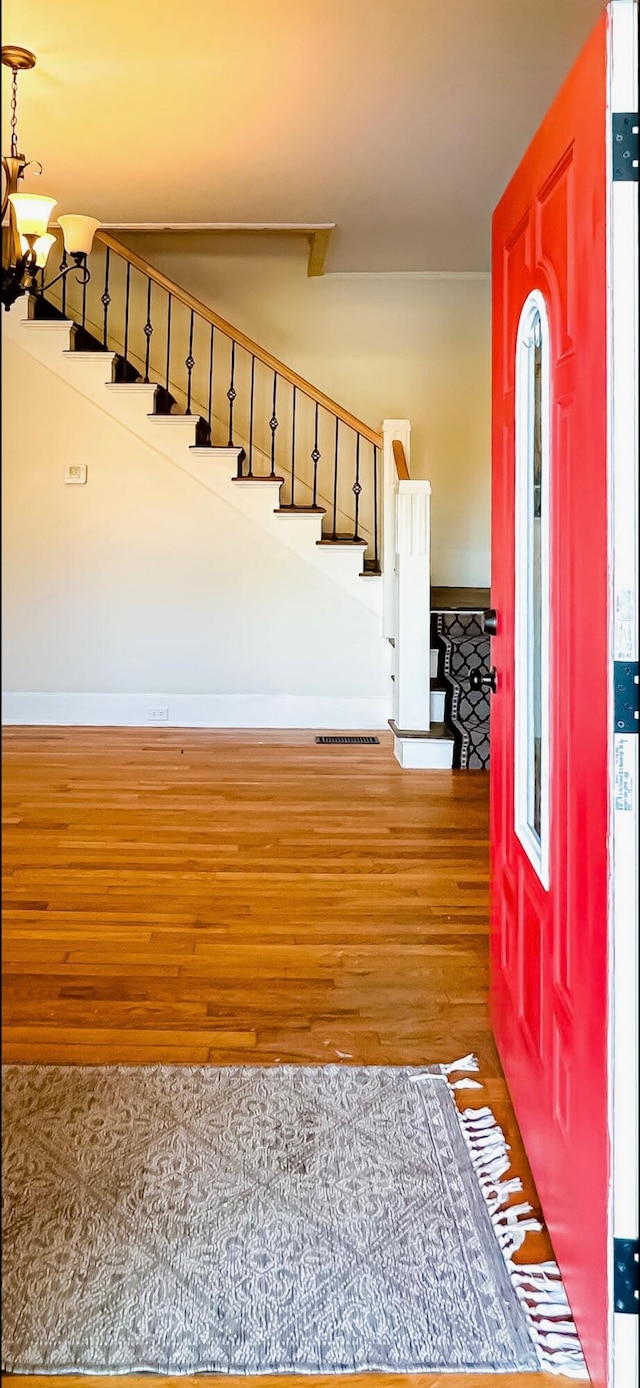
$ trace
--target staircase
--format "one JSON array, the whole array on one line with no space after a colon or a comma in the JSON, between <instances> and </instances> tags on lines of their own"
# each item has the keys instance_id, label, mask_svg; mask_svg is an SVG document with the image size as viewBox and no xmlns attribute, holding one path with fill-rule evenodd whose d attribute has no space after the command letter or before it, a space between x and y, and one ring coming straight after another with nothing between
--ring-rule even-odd
<instances>
[{"instance_id":1,"label":"staircase","mask_svg":"<svg viewBox=\"0 0 640 1388\"><path fill-rule=\"evenodd\" d=\"M485 757L481 699L466 703L461 691L470 636L478 636L475 653L482 662L481 641L475 630L461 643L454 611L438 610L431 621L434 651L429 651L429 483L411 482L408 465L409 422L391 420L377 432L356 418L109 235L99 231L85 284L66 274L53 289L19 300L2 320L8 337L50 372L196 483L243 520L243 544L256 525L271 543L317 573L324 582L322 601L311 600L304 633L311 688L321 692L295 701L286 688L265 701L253 700L235 685L219 694L209 671L197 693L161 693L132 695L131 712L97 701L95 715L79 699L76 716L60 716L69 695L9 695L8 722L166 722L170 725L380 728L391 722L396 757L406 767L474 766ZM288 643L288 606L310 581L295 563L276 600ZM238 568L226 605L236 603L238 633L245 627L247 572ZM327 661L332 668L340 697L324 698ZM260 596L269 626L270 559ZM294 679L306 658L292 651ZM217 578L211 600L222 601ZM403 507L404 521L396 523L396 508ZM198 506L197 490L189 505Z\"/></svg>"},{"instance_id":2,"label":"staircase","mask_svg":"<svg viewBox=\"0 0 640 1388\"><path fill-rule=\"evenodd\" d=\"M151 411L155 416L190 419L195 425L195 447L235 451L235 475L238 482L277 482L277 515L315 515L320 522L317 544L356 548L361 575L380 576L381 466L382 434L348 412L108 233L99 231L90 258L91 280L81 285L71 273L50 291L32 297L31 316L34 321L68 320L74 323L71 346L77 352L113 353L113 385L156 385Z\"/></svg>"},{"instance_id":3,"label":"staircase","mask_svg":"<svg viewBox=\"0 0 640 1388\"><path fill-rule=\"evenodd\" d=\"M488 675L490 665L490 639L484 630L483 613L490 605L489 589L457 589L433 588L431 602L431 631L434 654L432 694L439 693L442 700L442 717L454 740L453 767L488 770L490 761L490 695L487 689L474 690L471 685L472 674Z\"/></svg>"}]
</instances>

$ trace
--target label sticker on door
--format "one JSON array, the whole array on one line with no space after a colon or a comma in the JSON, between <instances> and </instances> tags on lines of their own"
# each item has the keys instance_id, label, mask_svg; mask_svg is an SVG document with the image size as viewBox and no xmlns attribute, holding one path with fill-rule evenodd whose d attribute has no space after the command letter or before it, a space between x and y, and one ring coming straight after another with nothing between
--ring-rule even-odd
<instances>
[{"instance_id":1,"label":"label sticker on door","mask_svg":"<svg viewBox=\"0 0 640 1388\"><path fill-rule=\"evenodd\" d=\"M615 792L614 807L617 812L632 812L634 808L634 780L632 766L633 746L630 737L616 736L614 740Z\"/></svg>"}]
</instances>

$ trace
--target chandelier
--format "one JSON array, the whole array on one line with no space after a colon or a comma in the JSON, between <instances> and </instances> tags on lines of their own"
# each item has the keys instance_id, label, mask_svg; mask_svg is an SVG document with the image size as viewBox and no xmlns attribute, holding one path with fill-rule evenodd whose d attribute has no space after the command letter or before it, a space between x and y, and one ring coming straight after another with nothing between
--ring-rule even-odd
<instances>
[{"instance_id":1,"label":"chandelier","mask_svg":"<svg viewBox=\"0 0 640 1388\"><path fill-rule=\"evenodd\" d=\"M2 158L3 183L1 220L8 239L7 264L3 253L1 296L4 307L8 310L21 295L33 292L37 286L37 276L40 271L43 279L48 255L57 238L48 229L50 217L58 202L52 197L20 192L20 185L26 169L32 166L37 174L42 174L42 166L36 161L27 161L18 149L17 118L18 72L35 67L35 55L22 47L2 46L1 53L2 64L10 68L12 73L11 118L11 154ZM87 261L99 221L94 218L77 214L68 214L57 219L63 235L65 255L70 260L46 289L72 271L79 272L79 283L86 284L90 277ZM9 221L5 224L7 207L9 211Z\"/></svg>"}]
</instances>

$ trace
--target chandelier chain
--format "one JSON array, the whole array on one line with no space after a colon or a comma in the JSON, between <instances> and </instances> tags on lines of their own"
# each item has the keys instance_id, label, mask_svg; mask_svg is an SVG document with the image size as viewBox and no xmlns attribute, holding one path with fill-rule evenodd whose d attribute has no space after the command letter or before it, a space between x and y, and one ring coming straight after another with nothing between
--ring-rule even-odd
<instances>
[{"instance_id":1,"label":"chandelier chain","mask_svg":"<svg viewBox=\"0 0 640 1388\"><path fill-rule=\"evenodd\" d=\"M12 74L10 109L10 155L2 156L3 174L2 219L9 206L8 231L9 252L5 263L3 242L3 259L0 288L0 303L7 312L23 294L44 304L46 291L62 281L62 310L65 314L66 276L71 273L82 288L82 327L85 328L86 291L91 275L87 260L98 221L94 218L78 216L78 241L84 243L81 248L67 252L65 232L65 248L58 275L45 285L45 268L49 251L57 238L47 233L49 209L56 204L55 199L34 199L29 193L21 196L25 205L39 204L32 220L28 220L24 207L20 210L21 198L16 196L26 169L30 167L42 174L42 167L38 161L27 161L19 151L18 134L18 74L36 66L36 57L31 51L21 47L3 44L1 52L2 66L10 69ZM23 226L35 226L41 233L22 232ZM107 304L103 298L106 321ZM108 285L104 295L108 297Z\"/></svg>"},{"instance_id":2,"label":"chandelier chain","mask_svg":"<svg viewBox=\"0 0 640 1388\"><path fill-rule=\"evenodd\" d=\"M12 67L12 86L11 109L11 155L14 159L18 157L17 120L17 86L18 68Z\"/></svg>"}]
</instances>

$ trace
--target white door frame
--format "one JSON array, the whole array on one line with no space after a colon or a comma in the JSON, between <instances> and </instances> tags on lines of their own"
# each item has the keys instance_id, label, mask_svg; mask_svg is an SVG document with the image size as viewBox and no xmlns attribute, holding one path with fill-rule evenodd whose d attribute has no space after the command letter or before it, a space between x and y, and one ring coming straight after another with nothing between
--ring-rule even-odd
<instances>
[{"instance_id":1,"label":"white door frame","mask_svg":"<svg viewBox=\"0 0 640 1388\"><path fill-rule=\"evenodd\" d=\"M638 112L637 32L638 0L610 0L608 7L608 197L607 220L608 254L608 461L610 617L610 791L611 819L609 969L610 987L609 1055L612 1186L610 1193L610 1228L613 1239L637 1240L639 1232L638 1185L638 1063L636 1043L639 1014L638 987L638 795L639 791L638 732L621 732L616 720L615 685L622 664L638 662L637 605L638 581L638 212L638 183L613 179L613 112ZM613 1241L610 1260L611 1352L610 1381L612 1388L635 1388L639 1381L637 1315L615 1312L613 1289Z\"/></svg>"}]
</instances>

